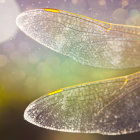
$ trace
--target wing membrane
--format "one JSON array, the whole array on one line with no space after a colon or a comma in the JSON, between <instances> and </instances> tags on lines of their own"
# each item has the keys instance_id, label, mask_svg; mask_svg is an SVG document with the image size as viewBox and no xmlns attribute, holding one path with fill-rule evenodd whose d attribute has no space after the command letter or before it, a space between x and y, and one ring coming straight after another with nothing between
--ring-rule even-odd
<instances>
[{"instance_id":1,"label":"wing membrane","mask_svg":"<svg viewBox=\"0 0 140 140\"><path fill-rule=\"evenodd\" d=\"M36 100L29 105L25 111L24 116L26 120L41 127L62 131L92 133L98 133L111 135L112 134L122 134L135 132L140 130L140 72L137 73L112 79L95 82L87 83L75 86L60 89ZM17 19L17 24L20 28L23 31L32 38L45 46L61 54L66 55L83 64L99 67L108 68L123 68L136 67L140 66L140 27L124 25L118 25L97 20L60 10L54 9L35 9L37 10L32 10L22 13Z\"/></svg>"},{"instance_id":2,"label":"wing membrane","mask_svg":"<svg viewBox=\"0 0 140 140\"><path fill-rule=\"evenodd\" d=\"M139 110L140 100L140 73L134 74L136 75L112 79L104 81L95 82L62 89L61 93L54 94L50 96L45 96L38 99L32 103L28 106L25 112L25 119L30 122L41 127L52 129L60 131L75 132L91 133L114 134L120 134L129 133L140 130L139 121L140 123L140 114ZM128 79L126 83L124 82Z\"/></svg>"},{"instance_id":3,"label":"wing membrane","mask_svg":"<svg viewBox=\"0 0 140 140\"><path fill-rule=\"evenodd\" d=\"M59 11L59 13L53 12L48 12L43 9L36 9L38 10L33 10L22 13L17 19L17 24L20 28L23 31L29 36L40 43L51 49L64 55L66 55L83 64L90 65L95 67L112 68L123 68L136 67L140 66L140 62L139 61L140 57L139 52L140 54L140 27L132 26L117 25L100 21L93 19L81 16L74 14L68 13L64 11Z\"/></svg>"}]
</instances>

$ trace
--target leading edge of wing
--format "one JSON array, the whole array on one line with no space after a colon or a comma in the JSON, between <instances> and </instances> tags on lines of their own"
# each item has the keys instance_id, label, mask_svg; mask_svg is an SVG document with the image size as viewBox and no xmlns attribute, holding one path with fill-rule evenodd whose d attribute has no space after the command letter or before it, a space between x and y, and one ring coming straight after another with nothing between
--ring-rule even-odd
<instances>
[{"instance_id":1,"label":"leading edge of wing","mask_svg":"<svg viewBox=\"0 0 140 140\"><path fill-rule=\"evenodd\" d=\"M107 28L107 31L110 31L112 29L111 25L119 26L128 27L139 28L140 30L140 26L128 25L118 24L110 23L103 21L92 18L82 15L70 12L58 9L48 8L42 8L42 10L44 10L48 12L58 13L71 15L75 16L79 16L77 17L81 18L79 17L91 20L102 23L109 25L109 28Z\"/></svg>"},{"instance_id":2,"label":"leading edge of wing","mask_svg":"<svg viewBox=\"0 0 140 140\"><path fill-rule=\"evenodd\" d=\"M138 71L138 72L123 76L111 78L107 79L94 81L80 84L75 85L71 86L70 86L56 90L52 92L48 93L48 95L52 95L55 94L60 93L68 89L75 88L87 85L92 84L98 84L110 81L111 84L111 80L113 83L114 80L125 79L123 81L125 82L123 84L120 88L121 90L124 86L125 84L126 86L126 83L130 80L134 79L136 76L137 75L139 75L140 73L140 71Z\"/></svg>"}]
</instances>

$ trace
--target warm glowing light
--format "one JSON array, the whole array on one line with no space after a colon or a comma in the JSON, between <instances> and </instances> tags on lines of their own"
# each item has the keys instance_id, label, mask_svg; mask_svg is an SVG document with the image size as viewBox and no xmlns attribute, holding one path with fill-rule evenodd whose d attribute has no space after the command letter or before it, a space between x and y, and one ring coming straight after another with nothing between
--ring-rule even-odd
<instances>
[{"instance_id":1,"label":"warm glowing light","mask_svg":"<svg viewBox=\"0 0 140 140\"><path fill-rule=\"evenodd\" d=\"M15 35L17 30L16 23L15 24L16 17L20 12L19 8L15 0L1 0L0 3L0 43L1 43L12 38Z\"/></svg>"}]
</instances>

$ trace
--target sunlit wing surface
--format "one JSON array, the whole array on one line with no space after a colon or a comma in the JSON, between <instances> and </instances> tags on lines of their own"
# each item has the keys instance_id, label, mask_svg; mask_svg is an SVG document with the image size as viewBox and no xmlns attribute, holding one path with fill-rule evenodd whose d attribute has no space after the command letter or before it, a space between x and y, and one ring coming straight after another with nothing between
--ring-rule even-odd
<instances>
[{"instance_id":1,"label":"sunlit wing surface","mask_svg":"<svg viewBox=\"0 0 140 140\"><path fill-rule=\"evenodd\" d=\"M22 31L35 40L47 47L53 50L62 54L70 57L79 62L83 64L90 65L95 67L114 68L123 68L136 67L140 66L140 61L139 63L140 55L140 27L132 26L119 25L105 22L86 17L60 10L48 9L36 9L25 12L18 16L17 20L17 24Z\"/></svg>"},{"instance_id":2,"label":"sunlit wing surface","mask_svg":"<svg viewBox=\"0 0 140 140\"><path fill-rule=\"evenodd\" d=\"M28 121L40 127L61 131L91 133L98 133L111 135L131 133L133 132L140 131L140 72L138 72L133 74L116 78L100 81L87 83L65 88L60 89L38 99L29 105L25 111L24 118ZM124 25L119 25L97 20L83 16L60 10L54 9L37 9L25 12L18 16L17 20L17 24L22 31L35 40L49 48L61 54L66 55L83 64L99 67L108 68L119 68L140 67L140 27Z\"/></svg>"},{"instance_id":3,"label":"sunlit wing surface","mask_svg":"<svg viewBox=\"0 0 140 140\"><path fill-rule=\"evenodd\" d=\"M25 111L24 118L28 121L36 125L41 127L60 131L73 132L94 133L98 133L112 135L123 134L135 132L140 130L140 72L132 75L101 81L79 85L78 86L70 87L58 90L55 94L49 95L44 96L36 100L28 106Z\"/></svg>"}]
</instances>

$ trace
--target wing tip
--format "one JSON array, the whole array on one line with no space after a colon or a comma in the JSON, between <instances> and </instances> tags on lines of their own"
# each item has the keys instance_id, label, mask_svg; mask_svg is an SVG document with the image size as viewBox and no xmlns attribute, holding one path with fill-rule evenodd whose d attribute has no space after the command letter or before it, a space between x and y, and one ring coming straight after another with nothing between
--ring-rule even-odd
<instances>
[{"instance_id":1,"label":"wing tip","mask_svg":"<svg viewBox=\"0 0 140 140\"><path fill-rule=\"evenodd\" d=\"M25 120L33 124L35 124L34 121L33 117L31 117L31 112L33 111L31 111L34 105L34 103L33 105L32 103L28 105L24 112L24 116L23 114L24 120Z\"/></svg>"}]
</instances>

